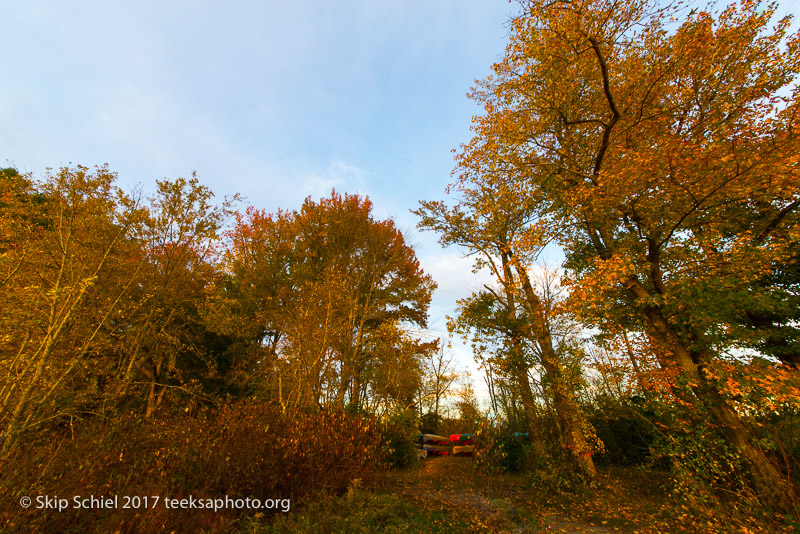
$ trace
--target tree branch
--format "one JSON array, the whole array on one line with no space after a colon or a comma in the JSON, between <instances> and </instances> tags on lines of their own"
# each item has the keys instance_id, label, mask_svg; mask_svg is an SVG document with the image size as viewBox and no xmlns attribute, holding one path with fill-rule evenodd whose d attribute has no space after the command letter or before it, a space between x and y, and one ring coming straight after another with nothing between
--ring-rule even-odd
<instances>
[{"instance_id":1,"label":"tree branch","mask_svg":"<svg viewBox=\"0 0 800 534\"><path fill-rule=\"evenodd\" d=\"M593 172L593 176L595 184L600 172L604 156L610 143L610 136L613 128L620 118L621 114L618 109L614 98L611 91L607 62L600 48L599 43L594 37L588 37L599 63L603 79L603 88L605 96L612 114L612 118L610 122L604 126L603 139L595 161Z\"/></svg>"}]
</instances>

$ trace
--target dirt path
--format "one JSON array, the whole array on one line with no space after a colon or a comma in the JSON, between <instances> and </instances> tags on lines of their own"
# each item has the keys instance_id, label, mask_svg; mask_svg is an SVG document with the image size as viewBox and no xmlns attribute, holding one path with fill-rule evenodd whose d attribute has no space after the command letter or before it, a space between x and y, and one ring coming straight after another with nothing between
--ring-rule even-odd
<instances>
[{"instance_id":1,"label":"dirt path","mask_svg":"<svg viewBox=\"0 0 800 534\"><path fill-rule=\"evenodd\" d=\"M531 508L531 499L523 478L510 476L489 477L478 474L470 458L440 457L423 460L417 469L389 473L381 479L379 486L376 490L400 494L414 500L478 515L487 527L496 532L532 532L594 533L602 534L620 531L574 519L550 512Z\"/></svg>"}]
</instances>

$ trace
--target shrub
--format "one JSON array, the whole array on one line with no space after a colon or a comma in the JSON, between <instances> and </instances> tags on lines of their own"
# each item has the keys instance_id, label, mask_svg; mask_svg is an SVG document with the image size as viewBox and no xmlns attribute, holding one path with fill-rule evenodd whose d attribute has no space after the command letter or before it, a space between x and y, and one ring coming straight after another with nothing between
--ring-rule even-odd
<instances>
[{"instance_id":1,"label":"shrub","mask_svg":"<svg viewBox=\"0 0 800 534\"><path fill-rule=\"evenodd\" d=\"M532 455L532 446L527 439L508 430L495 428L491 423L483 422L474 433L474 456L477 468L489 473L519 472L525 470L529 459Z\"/></svg>"},{"instance_id":2,"label":"shrub","mask_svg":"<svg viewBox=\"0 0 800 534\"><path fill-rule=\"evenodd\" d=\"M415 414L410 411L406 411L393 414L384 425L383 430L383 436L388 446L388 462L393 467L403 468L408 467L419 460L417 449L415 445L418 432L417 420Z\"/></svg>"},{"instance_id":3,"label":"shrub","mask_svg":"<svg viewBox=\"0 0 800 534\"><path fill-rule=\"evenodd\" d=\"M599 464L611 464L623 466L641 465L647 463L650 457L650 450L654 444L655 434L651 424L639 418L631 416L607 417L597 416L590 419L598 438L604 443L605 451L594 456L594 460Z\"/></svg>"},{"instance_id":4,"label":"shrub","mask_svg":"<svg viewBox=\"0 0 800 534\"><path fill-rule=\"evenodd\" d=\"M755 494L749 487L748 472L744 463L715 429L698 420L692 423L673 428L669 435L659 436L656 442L656 450L670 460L670 474L672 481L672 494L683 508L695 514L706 514L711 515L722 506L726 506L732 513L757 513L763 511Z\"/></svg>"},{"instance_id":5,"label":"shrub","mask_svg":"<svg viewBox=\"0 0 800 534\"><path fill-rule=\"evenodd\" d=\"M438 434L440 431L440 427L443 421L443 417L441 415L434 412L427 412L420 417L419 427L421 432L424 434Z\"/></svg>"},{"instance_id":6,"label":"shrub","mask_svg":"<svg viewBox=\"0 0 800 534\"><path fill-rule=\"evenodd\" d=\"M224 522L242 514L247 510L167 510L163 504L163 498L278 498L291 498L293 507L317 491L343 493L356 478L367 479L387 460L383 437L375 419L334 412L321 412L287 416L267 406L255 404L238 404L217 412L146 422L134 417L125 417L112 421L96 420L88 423L72 440L68 434L59 439L18 450L2 469L3 479L0 485L0 499L8 505L0 511L0 529L9 531L90 532L133 531L142 532L218 530ZM69 508L57 513L16 505L23 496L56 495L70 499L77 495L160 496L161 504L151 509L115 509L85 510Z\"/></svg>"},{"instance_id":7,"label":"shrub","mask_svg":"<svg viewBox=\"0 0 800 534\"><path fill-rule=\"evenodd\" d=\"M475 455L476 467L487 474L510 473L525 473L534 489L545 492L577 492L585 489L589 481L574 460L559 454L558 449L551 447L549 451L538 454L527 436L512 432L508 429L499 429L487 424L482 424L475 434Z\"/></svg>"},{"instance_id":8,"label":"shrub","mask_svg":"<svg viewBox=\"0 0 800 534\"><path fill-rule=\"evenodd\" d=\"M587 475L573 459L557 454L548 453L543 455L530 455L526 464L526 474L531 487L544 494L569 493L584 493L591 482Z\"/></svg>"}]
</instances>

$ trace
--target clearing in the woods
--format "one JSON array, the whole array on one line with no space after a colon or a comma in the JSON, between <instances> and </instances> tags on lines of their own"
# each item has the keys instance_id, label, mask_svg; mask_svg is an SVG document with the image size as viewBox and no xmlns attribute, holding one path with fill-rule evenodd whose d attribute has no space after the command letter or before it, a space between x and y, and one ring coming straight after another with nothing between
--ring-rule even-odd
<instances>
[{"instance_id":1,"label":"clearing in the woods","mask_svg":"<svg viewBox=\"0 0 800 534\"><path fill-rule=\"evenodd\" d=\"M452 527L460 525L466 529L461 532L483 532L487 531L510 532L562 532L605 533L619 531L631 531L636 525L623 517L609 518L592 518L590 509L582 511L564 509L564 501L537 494L525 477L514 475L484 475L477 472L471 459L454 457L424 459L417 468L401 471L393 471L383 476L374 490L378 493L390 493L412 501L422 509L439 511L432 516L431 531L447 532Z\"/></svg>"},{"instance_id":2,"label":"clearing in the woods","mask_svg":"<svg viewBox=\"0 0 800 534\"><path fill-rule=\"evenodd\" d=\"M721 510L700 512L670 495L672 485L666 472L645 468L601 467L590 488L574 491L554 489L553 481L537 482L530 474L484 474L477 470L471 458L442 457L423 460L413 468L385 473L367 487L354 487L343 497L304 517L306 523L292 523L307 532L388 532L477 533L490 532L541 533L608 533L625 532L648 533L697 532L721 533L790 532L782 525L769 525L741 514L735 519Z\"/></svg>"}]
</instances>

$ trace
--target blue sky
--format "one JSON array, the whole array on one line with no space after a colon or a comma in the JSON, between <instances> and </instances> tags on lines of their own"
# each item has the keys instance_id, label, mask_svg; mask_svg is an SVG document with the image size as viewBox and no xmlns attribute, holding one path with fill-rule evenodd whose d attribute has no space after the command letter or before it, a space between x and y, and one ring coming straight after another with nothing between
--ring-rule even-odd
<instances>
[{"instance_id":1,"label":"blue sky","mask_svg":"<svg viewBox=\"0 0 800 534\"><path fill-rule=\"evenodd\" d=\"M311 2L290 7L288 2L254 8L247 3L145 3L82 2L20 3L5 11L4 51L0 64L4 74L2 116L3 121L2 156L26 171L73 162L87 164L108 162L124 181L147 183L157 177L184 175L194 170L219 193L241 192L254 204L268 209L296 205L308 194L325 194L333 185L370 194L384 211L396 215L414 205L417 199L441 195L453 163L449 150L468 138L469 119L478 108L464 97L473 80L488 73L489 66L502 55L506 34L505 22L513 7L504 1L464 2L370 2Z\"/></svg>"},{"instance_id":2,"label":"blue sky","mask_svg":"<svg viewBox=\"0 0 800 534\"><path fill-rule=\"evenodd\" d=\"M42 176L48 166L109 164L126 188L141 182L151 192L155 178L187 176L193 171L219 196L243 193L248 204L269 210L298 208L305 196L326 196L332 188L369 195L378 218L393 217L415 247L424 267L440 284L431 311L432 327L444 333L445 315L452 313L456 297L468 295L479 283L457 250L440 250L434 236L415 231L416 218L408 212L421 200L442 199L453 165L451 150L470 138L470 118L481 110L465 96L475 79L488 75L491 65L502 57L508 33L506 23L517 7L504 0L466 0L407 1L357 0L289 2L162 2L117 2L9 2L2 8L0 110L0 163ZM461 367L474 369L470 352L457 343L454 350ZM475 386L482 391L480 375L475 374Z\"/></svg>"},{"instance_id":3,"label":"blue sky","mask_svg":"<svg viewBox=\"0 0 800 534\"><path fill-rule=\"evenodd\" d=\"M194 1L67 2L29 0L0 6L4 29L0 34L0 163L41 176L48 166L109 164L126 188L141 183L152 192L155 178L187 176L193 171L219 196L243 193L247 204L269 210L298 208L306 196L323 197L332 189L369 195L379 218L393 217L415 247L425 269L440 283L431 310L431 328L445 336L445 315L453 313L455 301L488 279L471 274L470 263L455 250L441 250L435 236L415 231L416 218L408 212L421 200L443 199L453 165L451 150L470 138L470 118L481 110L465 96L475 79L488 75L491 65L502 57L508 33L506 23L518 6L505 0L363 1L354 0L290 2ZM461 367L472 369L476 390L486 395L469 350L455 341L453 351ZM795 10L799 0L783 0L781 15Z\"/></svg>"}]
</instances>

